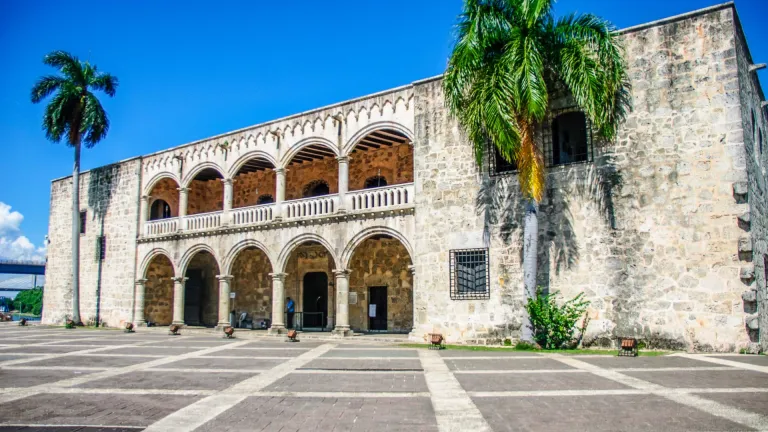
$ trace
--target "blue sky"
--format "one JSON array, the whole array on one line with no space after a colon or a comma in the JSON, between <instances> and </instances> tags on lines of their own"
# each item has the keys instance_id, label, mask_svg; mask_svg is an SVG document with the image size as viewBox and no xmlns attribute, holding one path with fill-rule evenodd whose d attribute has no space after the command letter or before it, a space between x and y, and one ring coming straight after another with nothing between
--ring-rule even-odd
<instances>
[{"instance_id":1,"label":"blue sky","mask_svg":"<svg viewBox=\"0 0 768 432\"><path fill-rule=\"evenodd\" d=\"M66 50L118 76L121 84L114 99L103 101L113 125L106 139L83 154L82 169L87 169L392 87L442 73L452 45L452 29L462 5L462 0L394 0L378 1L338 0L331 2L300 0L288 2L242 1L215 2L189 1L102 1L3 0L0 4L0 53L4 66L0 70L0 170L4 177L0 191L0 256L32 256L47 232L51 179L71 174L72 150L64 145L47 142L40 128L43 106L29 103L29 89L40 75L53 72L40 61L50 50ZM715 0L648 0L637 2L594 0L560 0L555 13L591 12L605 17L622 28L721 3ZM736 4L755 61L768 62L768 30L763 21L768 14L768 0L739 0ZM762 71L760 76L765 83L768 72Z\"/></svg>"}]
</instances>

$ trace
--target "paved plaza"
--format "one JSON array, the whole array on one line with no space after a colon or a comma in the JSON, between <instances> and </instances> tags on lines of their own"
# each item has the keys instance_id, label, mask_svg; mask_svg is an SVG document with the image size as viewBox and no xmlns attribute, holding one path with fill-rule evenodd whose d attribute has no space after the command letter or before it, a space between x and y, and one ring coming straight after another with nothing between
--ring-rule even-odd
<instances>
[{"instance_id":1,"label":"paved plaza","mask_svg":"<svg viewBox=\"0 0 768 432\"><path fill-rule=\"evenodd\" d=\"M156 329L127 334L118 331L4 326L0 328L0 431L218 431L577 431L729 431L768 430L768 356L674 354L661 357L620 358L605 356L570 356L516 352L408 349L376 342L305 339L297 344L247 333L229 341L212 334L167 335Z\"/></svg>"}]
</instances>

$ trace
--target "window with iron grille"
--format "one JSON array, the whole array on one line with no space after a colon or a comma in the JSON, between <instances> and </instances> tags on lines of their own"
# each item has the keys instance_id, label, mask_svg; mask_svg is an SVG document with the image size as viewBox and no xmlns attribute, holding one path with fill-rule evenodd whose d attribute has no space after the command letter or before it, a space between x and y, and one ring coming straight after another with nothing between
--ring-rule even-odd
<instances>
[{"instance_id":1,"label":"window with iron grille","mask_svg":"<svg viewBox=\"0 0 768 432\"><path fill-rule=\"evenodd\" d=\"M79 230L80 234L84 234L86 233L86 229L87 211L81 211L79 215L79 221L80 225Z\"/></svg>"},{"instance_id":2,"label":"window with iron grille","mask_svg":"<svg viewBox=\"0 0 768 432\"><path fill-rule=\"evenodd\" d=\"M463 250L450 250L450 297L454 300L474 300L490 299L489 278L488 249L463 249Z\"/></svg>"},{"instance_id":3,"label":"window with iron grille","mask_svg":"<svg viewBox=\"0 0 768 432\"><path fill-rule=\"evenodd\" d=\"M507 161L501 154L496 146L489 141L487 147L487 151L489 166L489 172L491 176L496 176L516 173L517 171L516 163Z\"/></svg>"},{"instance_id":4,"label":"window with iron grille","mask_svg":"<svg viewBox=\"0 0 768 432\"><path fill-rule=\"evenodd\" d=\"M100 261L105 259L106 251L106 236L100 236L99 239L98 247L99 257Z\"/></svg>"},{"instance_id":5,"label":"window with iron grille","mask_svg":"<svg viewBox=\"0 0 768 432\"><path fill-rule=\"evenodd\" d=\"M550 116L549 128L543 127L545 148L545 162L547 166L566 165L593 161L593 148L591 123L584 113L575 108L569 108L553 111Z\"/></svg>"}]
</instances>

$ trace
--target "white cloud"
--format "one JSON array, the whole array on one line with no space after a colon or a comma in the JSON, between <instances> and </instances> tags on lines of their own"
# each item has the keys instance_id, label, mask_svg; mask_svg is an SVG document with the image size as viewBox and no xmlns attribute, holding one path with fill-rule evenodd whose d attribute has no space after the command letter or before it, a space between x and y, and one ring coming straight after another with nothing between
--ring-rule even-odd
<instances>
[{"instance_id":1,"label":"white cloud","mask_svg":"<svg viewBox=\"0 0 768 432\"><path fill-rule=\"evenodd\" d=\"M16 211L11 211L11 206L0 201L0 259L29 260L44 260L46 252L45 247L36 247L27 237L22 234L20 225L24 218L22 214Z\"/></svg>"}]
</instances>

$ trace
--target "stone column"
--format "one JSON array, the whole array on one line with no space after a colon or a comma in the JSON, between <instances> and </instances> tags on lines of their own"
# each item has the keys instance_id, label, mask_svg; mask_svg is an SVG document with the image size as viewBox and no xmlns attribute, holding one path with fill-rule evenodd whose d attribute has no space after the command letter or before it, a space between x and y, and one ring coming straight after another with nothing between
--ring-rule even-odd
<instances>
[{"instance_id":1,"label":"stone column","mask_svg":"<svg viewBox=\"0 0 768 432\"><path fill-rule=\"evenodd\" d=\"M346 195L348 191L349 171L349 157L345 156L337 157L339 174L338 183L338 187L339 205L337 211L339 213L345 213L347 210Z\"/></svg>"},{"instance_id":2,"label":"stone column","mask_svg":"<svg viewBox=\"0 0 768 432\"><path fill-rule=\"evenodd\" d=\"M138 279L135 284L135 292L134 315L134 319L133 321L135 326L145 326L146 322L144 314L145 306L145 299L146 285L147 279Z\"/></svg>"},{"instance_id":3,"label":"stone column","mask_svg":"<svg viewBox=\"0 0 768 432\"><path fill-rule=\"evenodd\" d=\"M230 309L230 294L231 290L230 283L233 278L231 275L219 275L215 277L219 280L219 296L218 317L217 329L220 329L230 325L229 317Z\"/></svg>"},{"instance_id":4,"label":"stone column","mask_svg":"<svg viewBox=\"0 0 768 432\"><path fill-rule=\"evenodd\" d=\"M183 325L185 324L184 317L185 293L185 282L189 279L185 277L174 277L172 279L174 283L173 310L173 324Z\"/></svg>"},{"instance_id":5,"label":"stone column","mask_svg":"<svg viewBox=\"0 0 768 432\"><path fill-rule=\"evenodd\" d=\"M233 202L233 179L229 178L221 180L224 184L224 201L223 205L222 226L227 226L231 224L231 213Z\"/></svg>"},{"instance_id":6,"label":"stone column","mask_svg":"<svg viewBox=\"0 0 768 432\"><path fill-rule=\"evenodd\" d=\"M185 218L187 214L188 198L188 188L179 188L179 198L178 225L177 230L182 232L185 228Z\"/></svg>"},{"instance_id":7,"label":"stone column","mask_svg":"<svg viewBox=\"0 0 768 432\"><path fill-rule=\"evenodd\" d=\"M349 324L349 278L350 270L343 269L341 270L334 270L333 272L336 278L336 308L335 319L336 325L333 331L333 334L339 336L347 336L352 334Z\"/></svg>"},{"instance_id":8,"label":"stone column","mask_svg":"<svg viewBox=\"0 0 768 432\"><path fill-rule=\"evenodd\" d=\"M146 223L149 219L149 215L150 211L149 201L151 197L149 195L145 195L141 197L140 206L140 221L139 230L140 236L145 235L145 227Z\"/></svg>"},{"instance_id":9,"label":"stone column","mask_svg":"<svg viewBox=\"0 0 768 432\"><path fill-rule=\"evenodd\" d=\"M284 282L287 275L286 273L269 273L273 280L272 299L272 315L271 326L269 330L269 334L281 334L286 332L284 319L285 309L285 295Z\"/></svg>"},{"instance_id":10,"label":"stone column","mask_svg":"<svg viewBox=\"0 0 768 432\"><path fill-rule=\"evenodd\" d=\"M417 282L416 265L411 265L407 267L412 276L411 286L412 288L412 315L413 313L412 322L412 330L409 335L410 340L421 340L422 336L419 329L420 323L418 318L417 303L416 301L417 297Z\"/></svg>"},{"instance_id":11,"label":"stone column","mask_svg":"<svg viewBox=\"0 0 768 432\"><path fill-rule=\"evenodd\" d=\"M286 178L285 180L286 168L275 168L276 176L276 192L275 207L273 215L273 220L278 221L282 220L283 216L283 202L285 199L285 194Z\"/></svg>"}]
</instances>

